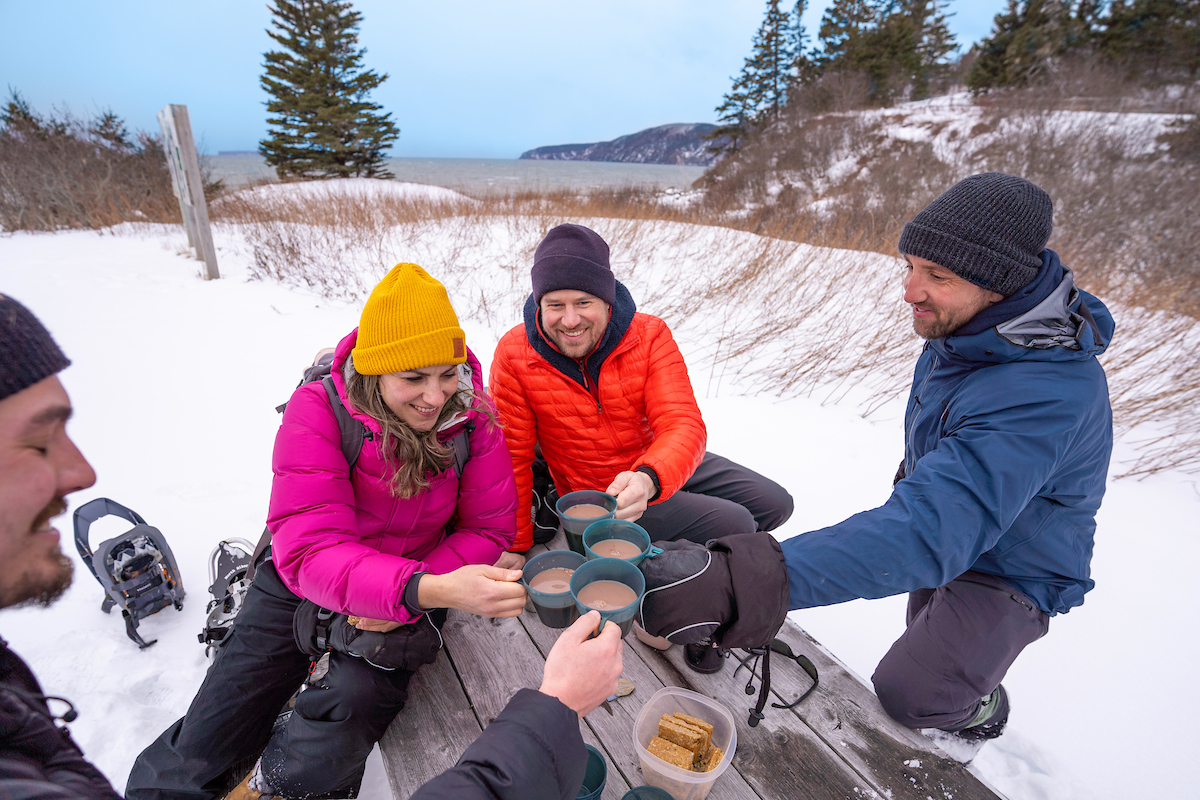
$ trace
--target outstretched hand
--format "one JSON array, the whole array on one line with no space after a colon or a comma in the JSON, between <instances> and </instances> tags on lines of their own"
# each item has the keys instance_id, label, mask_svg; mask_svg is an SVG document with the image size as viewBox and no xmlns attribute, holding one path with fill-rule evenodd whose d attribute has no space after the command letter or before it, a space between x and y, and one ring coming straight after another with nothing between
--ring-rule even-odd
<instances>
[{"instance_id":1,"label":"outstretched hand","mask_svg":"<svg viewBox=\"0 0 1200 800\"><path fill-rule=\"evenodd\" d=\"M618 474L605 492L617 499L615 518L634 522L641 517L655 491L654 480L646 472L626 471Z\"/></svg>"},{"instance_id":2,"label":"outstretched hand","mask_svg":"<svg viewBox=\"0 0 1200 800\"><path fill-rule=\"evenodd\" d=\"M421 608L454 608L485 617L515 617L521 614L525 605L526 593L523 585L519 583L522 574L521 570L503 568L487 565L468 565L442 575L425 574L418 585L418 603Z\"/></svg>"},{"instance_id":3,"label":"outstretched hand","mask_svg":"<svg viewBox=\"0 0 1200 800\"><path fill-rule=\"evenodd\" d=\"M623 647L619 625L607 620L602 631L596 638L589 639L600 621L600 613L592 609L563 631L547 656L541 688L542 693L555 697L582 717L594 709L609 696L615 692L622 669Z\"/></svg>"}]
</instances>

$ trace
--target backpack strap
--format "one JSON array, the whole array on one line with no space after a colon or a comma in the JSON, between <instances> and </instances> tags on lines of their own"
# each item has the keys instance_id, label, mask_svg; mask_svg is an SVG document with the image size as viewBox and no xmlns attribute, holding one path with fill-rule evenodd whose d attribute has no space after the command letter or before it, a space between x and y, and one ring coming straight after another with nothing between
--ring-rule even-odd
<instances>
[{"instance_id":1,"label":"backpack strap","mask_svg":"<svg viewBox=\"0 0 1200 800\"><path fill-rule=\"evenodd\" d=\"M461 478L466 464L470 457L469 434L474 432L475 424L468 421L452 439L448 444L452 447L456 474Z\"/></svg>"},{"instance_id":2,"label":"backpack strap","mask_svg":"<svg viewBox=\"0 0 1200 800\"><path fill-rule=\"evenodd\" d=\"M353 417L342 401L333 382L332 375L327 375L321 381L324 388L337 421L341 437L341 446L342 452L351 470L353 469L359 457L364 440L368 437L365 425Z\"/></svg>"}]
</instances>

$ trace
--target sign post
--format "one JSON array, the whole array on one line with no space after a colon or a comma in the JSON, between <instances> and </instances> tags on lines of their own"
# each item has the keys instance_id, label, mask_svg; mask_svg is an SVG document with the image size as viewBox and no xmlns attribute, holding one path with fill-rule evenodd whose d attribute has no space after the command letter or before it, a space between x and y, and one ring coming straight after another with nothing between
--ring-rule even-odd
<instances>
[{"instance_id":1,"label":"sign post","mask_svg":"<svg viewBox=\"0 0 1200 800\"><path fill-rule=\"evenodd\" d=\"M187 107L183 105L172 104L165 107L157 115L163 134L165 150L175 195L179 200L183 221L188 237L189 246L195 248L197 257L205 263L205 278L210 280L220 278L212 239L197 152L194 144Z\"/></svg>"}]
</instances>

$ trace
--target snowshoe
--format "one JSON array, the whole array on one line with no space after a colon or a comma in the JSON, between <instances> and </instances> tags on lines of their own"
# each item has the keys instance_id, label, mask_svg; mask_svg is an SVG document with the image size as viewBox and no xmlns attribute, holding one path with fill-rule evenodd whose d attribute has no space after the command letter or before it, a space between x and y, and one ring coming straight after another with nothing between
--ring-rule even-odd
<instances>
[{"instance_id":1,"label":"snowshoe","mask_svg":"<svg viewBox=\"0 0 1200 800\"><path fill-rule=\"evenodd\" d=\"M210 556L209 571L210 583L209 590L212 597L207 606L208 614L204 629L198 636L198 640L206 646L206 655L212 659L231 628L252 581L248 576L253 557L254 546L244 538L232 538L218 543Z\"/></svg>"},{"instance_id":2,"label":"snowshoe","mask_svg":"<svg viewBox=\"0 0 1200 800\"><path fill-rule=\"evenodd\" d=\"M156 642L145 642L136 629L140 620L168 606L181 610L185 593L176 561L161 531L147 524L140 515L128 508L107 498L98 498L77 509L74 515L75 542L81 558L106 592L100 609L108 614L113 607L119 606L125 621L127 635L143 650ZM88 536L91 524L108 515L116 516L133 523L134 527L123 534L103 542L92 552Z\"/></svg>"}]
</instances>

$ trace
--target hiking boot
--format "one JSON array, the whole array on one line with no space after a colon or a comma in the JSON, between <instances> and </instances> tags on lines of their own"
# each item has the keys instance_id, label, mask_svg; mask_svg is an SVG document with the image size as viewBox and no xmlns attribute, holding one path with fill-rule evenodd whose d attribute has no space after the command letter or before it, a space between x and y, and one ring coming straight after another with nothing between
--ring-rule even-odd
<instances>
[{"instance_id":1,"label":"hiking boot","mask_svg":"<svg viewBox=\"0 0 1200 800\"><path fill-rule=\"evenodd\" d=\"M967 727L953 733L958 737L968 741L977 741L981 742L997 738L1003 733L1009 714L1010 707L1006 691L1002 685L996 688L984 701L975 717Z\"/></svg>"},{"instance_id":2,"label":"hiking boot","mask_svg":"<svg viewBox=\"0 0 1200 800\"><path fill-rule=\"evenodd\" d=\"M254 772L251 772L232 790L225 796L225 800L262 800L263 794L258 790L249 788L249 781Z\"/></svg>"},{"instance_id":3,"label":"hiking boot","mask_svg":"<svg viewBox=\"0 0 1200 800\"><path fill-rule=\"evenodd\" d=\"M719 672L723 668L727 651L717 647L711 640L706 638L699 642L684 645L685 662L690 669L699 673L708 674Z\"/></svg>"}]
</instances>

